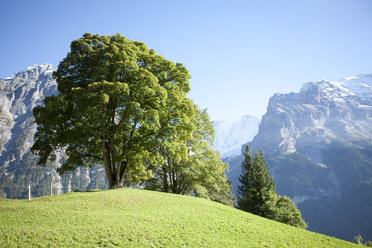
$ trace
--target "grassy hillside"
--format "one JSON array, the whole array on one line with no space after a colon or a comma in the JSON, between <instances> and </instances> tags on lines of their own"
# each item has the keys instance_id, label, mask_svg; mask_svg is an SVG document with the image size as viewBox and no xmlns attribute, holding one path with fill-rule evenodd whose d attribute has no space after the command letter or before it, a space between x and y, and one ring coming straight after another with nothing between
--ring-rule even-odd
<instances>
[{"instance_id":1,"label":"grassy hillside","mask_svg":"<svg viewBox=\"0 0 372 248\"><path fill-rule=\"evenodd\" d=\"M28 247L36 246L47 247L111 247L115 246L128 247L294 247L354 247L353 243L296 228L269 220L214 202L199 198L141 190L129 189L79 193L71 193L58 196L37 198L31 201L25 200L0 200L0 247L15 247L19 246Z\"/></svg>"}]
</instances>

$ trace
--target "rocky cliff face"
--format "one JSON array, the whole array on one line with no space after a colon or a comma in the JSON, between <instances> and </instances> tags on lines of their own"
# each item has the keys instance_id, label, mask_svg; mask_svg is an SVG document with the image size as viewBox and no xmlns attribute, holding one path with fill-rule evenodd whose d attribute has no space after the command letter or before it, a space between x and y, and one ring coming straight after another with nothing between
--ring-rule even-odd
<instances>
[{"instance_id":1,"label":"rocky cliff face","mask_svg":"<svg viewBox=\"0 0 372 248\"><path fill-rule=\"evenodd\" d=\"M43 96L57 93L56 86L56 82L52 80L52 73L54 69L51 65L42 65L29 67L24 71L0 81L0 146L0 152L6 151L5 146L9 146L8 142L18 137L23 130L35 131L35 127L29 118L32 118L32 109L37 105L42 103ZM22 154L26 151L22 148Z\"/></svg>"},{"instance_id":2,"label":"rocky cliff face","mask_svg":"<svg viewBox=\"0 0 372 248\"><path fill-rule=\"evenodd\" d=\"M32 109L43 102L44 96L48 95L57 94L57 85L52 76L54 69L52 65L44 65L30 66L23 71L15 74L5 79L0 79L0 198L26 198L28 184L31 184L32 192L33 196L41 196L50 193L50 183L53 182L53 190L54 194L76 190L85 190L89 188L95 188L97 179L97 183L101 187L105 187L105 179L103 173L97 168L90 170L83 168L71 173L68 173L62 176L56 174L55 169L60 166L60 162L63 157L61 153L56 163L41 167L37 165L37 159L29 151L33 143L33 138L36 131L36 125L33 118Z\"/></svg>"},{"instance_id":3,"label":"rocky cliff face","mask_svg":"<svg viewBox=\"0 0 372 248\"><path fill-rule=\"evenodd\" d=\"M222 157L229 157L241 154L240 153L241 145L248 142L252 141L255 135L257 134L260 121L260 119L254 116L245 115L241 117L228 117L225 119L214 122L214 127L216 136L214 148L221 153Z\"/></svg>"},{"instance_id":4,"label":"rocky cliff face","mask_svg":"<svg viewBox=\"0 0 372 248\"><path fill-rule=\"evenodd\" d=\"M320 161L319 146L323 147L335 140L343 142L348 142L352 140L367 141L372 141L372 74L370 75L363 75L349 80L345 79L340 82L335 82L321 81L313 83L308 83L303 86L300 93L281 94L277 94L270 99L267 112L264 116L260 128L259 134L252 144L262 144L269 153L274 152L278 152L284 154L289 154L298 151L316 161Z\"/></svg>"},{"instance_id":5,"label":"rocky cliff face","mask_svg":"<svg viewBox=\"0 0 372 248\"><path fill-rule=\"evenodd\" d=\"M372 74L347 78L336 82L321 81L306 83L299 93L277 94L270 99L266 113L262 119L258 133L249 145L253 151L262 149L270 167L272 174L276 179L278 193L290 196L299 206L311 230L350 240L359 233L364 237L372 239L372 225L368 220L372 219L372 211L368 206L372 206ZM231 169L229 176L235 187L238 183L238 179L242 157L230 160Z\"/></svg>"}]
</instances>

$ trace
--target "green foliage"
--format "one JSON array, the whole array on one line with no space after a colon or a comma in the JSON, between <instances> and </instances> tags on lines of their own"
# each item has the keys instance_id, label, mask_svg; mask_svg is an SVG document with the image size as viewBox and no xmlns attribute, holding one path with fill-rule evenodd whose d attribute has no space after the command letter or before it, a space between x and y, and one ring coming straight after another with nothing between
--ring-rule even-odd
<instances>
[{"instance_id":1,"label":"green foliage","mask_svg":"<svg viewBox=\"0 0 372 248\"><path fill-rule=\"evenodd\" d=\"M292 247L320 247L358 247L358 245L331 237L296 228L232 208L225 205L199 198L151 191L130 189L126 189L64 194L59 196L36 198L31 201L25 200L6 200L0 199L0 247L148 247Z\"/></svg>"},{"instance_id":2,"label":"green foliage","mask_svg":"<svg viewBox=\"0 0 372 248\"><path fill-rule=\"evenodd\" d=\"M49 160L54 160L56 151L63 150L68 158L59 170L60 173L73 170L79 166L91 166L95 164L104 164L107 177L110 188L120 187L125 177L131 181L137 182L152 177L152 172L146 168L146 164L151 164L158 159L157 148L162 139L161 134L167 136L169 132L159 132L161 127L161 117L168 113L180 113L175 121L182 120L184 116L190 116L192 112L190 107L191 101L185 98L185 94L190 90L189 84L190 74L182 64L175 64L147 48L145 44L129 40L119 34L111 36L103 36L86 33L83 37L71 43L71 50L63 61L61 61L54 75L58 84L59 95L46 97L43 105L35 108L34 113L35 119L38 126L34 144L31 150L39 156L39 164L45 164ZM183 115L184 110L187 114Z\"/></svg>"},{"instance_id":3,"label":"green foliage","mask_svg":"<svg viewBox=\"0 0 372 248\"><path fill-rule=\"evenodd\" d=\"M198 148L201 150L194 150L195 152L190 159L192 165L193 163L192 180L192 186L191 188L192 192L198 196L202 197L226 204L226 205L233 206L233 198L231 194L231 184L228 180L225 171L228 170L228 165L222 162L219 153L212 150L209 146L205 145Z\"/></svg>"},{"instance_id":4,"label":"green foliage","mask_svg":"<svg viewBox=\"0 0 372 248\"><path fill-rule=\"evenodd\" d=\"M362 244L363 238L362 239L361 235L357 235L356 237L355 235L353 242L354 240L354 243L358 244Z\"/></svg>"},{"instance_id":5,"label":"green foliage","mask_svg":"<svg viewBox=\"0 0 372 248\"><path fill-rule=\"evenodd\" d=\"M231 185L227 179L225 172L228 168L228 165L222 162L219 154L211 148L214 138L214 129L206 110L201 111L195 104L191 112L182 111L183 115L190 113L193 115L180 118L173 112L168 114L161 119L163 124L159 132L167 132L169 135L160 135L163 142L159 143L158 150L160 154L164 159L163 163L155 166L151 166L154 177L146 182L145 187L149 189L180 194L194 194L198 196L217 201L233 206L233 199L231 193Z\"/></svg>"},{"instance_id":6,"label":"green foliage","mask_svg":"<svg viewBox=\"0 0 372 248\"><path fill-rule=\"evenodd\" d=\"M260 153L256 152L253 160L248 145L246 145L246 151L244 155L244 160L242 164L242 173L239 178L241 184L238 188L238 207L243 210L255 214L280 222L293 226L306 229L307 225L301 217L301 213L291 199L285 196L278 196L275 189L275 182L270 173L263 155L262 150Z\"/></svg>"},{"instance_id":7,"label":"green foliage","mask_svg":"<svg viewBox=\"0 0 372 248\"><path fill-rule=\"evenodd\" d=\"M367 241L364 243L363 244L363 239L361 235L356 235L358 236L355 236L353 240L354 242L355 243L361 245L367 246L368 247L372 247L372 241Z\"/></svg>"},{"instance_id":8,"label":"green foliage","mask_svg":"<svg viewBox=\"0 0 372 248\"><path fill-rule=\"evenodd\" d=\"M372 247L372 241L367 241L363 244L368 247Z\"/></svg>"},{"instance_id":9,"label":"green foliage","mask_svg":"<svg viewBox=\"0 0 372 248\"><path fill-rule=\"evenodd\" d=\"M291 199L286 196L281 196L274 194L273 195L270 200L265 202L262 207L263 211L264 217L296 227L307 229L307 224L302 218L301 213L295 204Z\"/></svg>"}]
</instances>

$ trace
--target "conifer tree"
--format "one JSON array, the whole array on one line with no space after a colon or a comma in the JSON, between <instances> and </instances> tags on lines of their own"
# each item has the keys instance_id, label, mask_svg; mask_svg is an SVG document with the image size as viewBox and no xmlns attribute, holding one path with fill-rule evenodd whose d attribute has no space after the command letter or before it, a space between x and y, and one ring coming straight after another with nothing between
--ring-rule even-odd
<instances>
[{"instance_id":1,"label":"conifer tree","mask_svg":"<svg viewBox=\"0 0 372 248\"><path fill-rule=\"evenodd\" d=\"M275 190L275 181L271 176L266 164L262 150L260 153L256 152L253 160L249 150L249 146L247 144L242 167L242 173L239 178L241 184L238 188L238 207L243 210L246 211L263 216L262 207L265 202L269 200Z\"/></svg>"},{"instance_id":2,"label":"conifer tree","mask_svg":"<svg viewBox=\"0 0 372 248\"><path fill-rule=\"evenodd\" d=\"M301 213L291 199L285 196L278 196L275 189L275 181L271 176L262 151L256 152L253 160L248 146L247 144L242 165L242 173L239 178L241 184L238 188L238 207L242 210L293 226L306 229L307 225L301 216Z\"/></svg>"}]
</instances>

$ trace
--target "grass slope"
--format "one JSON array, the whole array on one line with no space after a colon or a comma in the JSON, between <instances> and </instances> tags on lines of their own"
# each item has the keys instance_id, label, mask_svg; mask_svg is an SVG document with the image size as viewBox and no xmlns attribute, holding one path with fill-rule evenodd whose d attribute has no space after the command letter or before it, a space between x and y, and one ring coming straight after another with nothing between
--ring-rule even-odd
<instances>
[{"instance_id":1,"label":"grass slope","mask_svg":"<svg viewBox=\"0 0 372 248\"><path fill-rule=\"evenodd\" d=\"M133 189L119 189L106 191L75 193L37 198L31 201L25 200L0 200L0 247L112 247L116 246L127 247L277 247L354 247L354 244L342 240L296 228L253 215L227 206L200 198Z\"/></svg>"}]
</instances>

